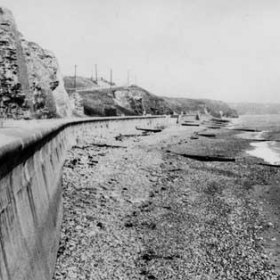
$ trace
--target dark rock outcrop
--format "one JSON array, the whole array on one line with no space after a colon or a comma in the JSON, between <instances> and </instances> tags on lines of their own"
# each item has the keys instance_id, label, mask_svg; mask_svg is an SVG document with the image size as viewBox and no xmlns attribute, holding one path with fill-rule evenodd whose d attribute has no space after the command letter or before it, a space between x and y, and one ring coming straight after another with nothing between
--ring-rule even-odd
<instances>
[{"instance_id":1,"label":"dark rock outcrop","mask_svg":"<svg viewBox=\"0 0 280 280\"><path fill-rule=\"evenodd\" d=\"M52 53L43 49L37 44L26 41L18 31L12 14L8 9L0 8L0 67L0 115L3 117L13 118L34 117L41 118L58 116L62 117L71 115L72 108L68 94L65 90L63 81L56 58Z\"/></svg>"}]
</instances>

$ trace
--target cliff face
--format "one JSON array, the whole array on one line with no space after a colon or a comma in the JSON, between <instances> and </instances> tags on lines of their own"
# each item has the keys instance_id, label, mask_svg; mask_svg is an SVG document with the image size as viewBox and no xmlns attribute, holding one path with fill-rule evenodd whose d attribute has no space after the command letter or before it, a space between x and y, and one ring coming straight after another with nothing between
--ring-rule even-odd
<instances>
[{"instance_id":1,"label":"cliff face","mask_svg":"<svg viewBox=\"0 0 280 280\"><path fill-rule=\"evenodd\" d=\"M67 93L64 88L63 80L60 72L58 63L54 55L50 52L43 49L37 44L26 41L18 31L12 15L10 11L6 9L0 8L0 67L0 100L1 106L0 111L0 115L12 118L33 117L42 118L40 117L70 116L72 110L70 101Z\"/></svg>"},{"instance_id":2,"label":"cliff face","mask_svg":"<svg viewBox=\"0 0 280 280\"><path fill-rule=\"evenodd\" d=\"M5 9L0 8L0 37L1 35L0 44L0 83L1 105L1 110L8 114L12 114L14 115L23 104L28 93L29 85L28 80L26 74L27 70L22 53L22 48L19 39L18 34L15 23L12 16L11 12Z\"/></svg>"},{"instance_id":3,"label":"cliff face","mask_svg":"<svg viewBox=\"0 0 280 280\"><path fill-rule=\"evenodd\" d=\"M64 84L57 60L54 55L54 54L49 51L42 49L39 45L32 42L27 41L22 38L21 42L23 47L25 59L27 66L28 79L33 98L35 102L35 112L39 107L42 110L48 110L51 114L55 113L60 116L69 116L71 113L71 107L69 97L64 87Z\"/></svg>"},{"instance_id":4,"label":"cliff face","mask_svg":"<svg viewBox=\"0 0 280 280\"><path fill-rule=\"evenodd\" d=\"M121 89L114 92L115 102L119 105L124 107L138 114L142 114L144 113L157 115L166 114L170 114L173 112L168 103L164 99L150 93L144 89L140 87L136 86L131 86L126 89Z\"/></svg>"},{"instance_id":5,"label":"cliff face","mask_svg":"<svg viewBox=\"0 0 280 280\"><path fill-rule=\"evenodd\" d=\"M116 87L105 89L99 89L87 91L78 91L83 100L85 114L92 116L102 116L125 115L132 115L153 114L157 115L166 114L171 114L172 112L167 103L161 98L154 95L139 87L135 86L131 86L127 87Z\"/></svg>"},{"instance_id":6,"label":"cliff face","mask_svg":"<svg viewBox=\"0 0 280 280\"><path fill-rule=\"evenodd\" d=\"M206 113L216 117L222 115L228 117L236 117L238 116L237 112L225 103L220 101L213 100L181 98L159 97L136 85L124 87L98 88L90 79L82 77L77 77L76 85L79 90L79 94L83 100L84 114L91 116L126 115L141 115L145 113L154 115L179 113L195 113L197 112ZM67 76L64 79L68 92L72 94L74 82L74 77ZM88 88L94 88L91 90L86 90Z\"/></svg>"}]
</instances>

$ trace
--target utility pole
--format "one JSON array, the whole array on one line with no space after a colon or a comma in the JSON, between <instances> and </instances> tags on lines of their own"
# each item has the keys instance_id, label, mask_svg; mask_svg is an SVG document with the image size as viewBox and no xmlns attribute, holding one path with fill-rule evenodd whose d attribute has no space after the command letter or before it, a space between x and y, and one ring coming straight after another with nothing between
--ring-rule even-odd
<instances>
[{"instance_id":1,"label":"utility pole","mask_svg":"<svg viewBox=\"0 0 280 280\"><path fill-rule=\"evenodd\" d=\"M74 67L75 67L74 76L74 88L76 92L76 86L77 72L77 66L76 63Z\"/></svg>"},{"instance_id":2,"label":"utility pole","mask_svg":"<svg viewBox=\"0 0 280 280\"><path fill-rule=\"evenodd\" d=\"M98 75L97 68L97 64L95 64L95 78L97 85L98 83Z\"/></svg>"},{"instance_id":3,"label":"utility pole","mask_svg":"<svg viewBox=\"0 0 280 280\"><path fill-rule=\"evenodd\" d=\"M112 83L113 79L113 73L111 68L110 70L110 86L111 88L113 81Z\"/></svg>"}]
</instances>

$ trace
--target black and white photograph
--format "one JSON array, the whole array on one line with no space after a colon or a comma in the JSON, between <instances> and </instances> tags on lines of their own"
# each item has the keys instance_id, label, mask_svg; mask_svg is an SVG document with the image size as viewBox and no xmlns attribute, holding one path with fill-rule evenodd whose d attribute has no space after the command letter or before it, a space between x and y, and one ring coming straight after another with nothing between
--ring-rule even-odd
<instances>
[{"instance_id":1,"label":"black and white photograph","mask_svg":"<svg viewBox=\"0 0 280 280\"><path fill-rule=\"evenodd\" d=\"M0 280L280 280L280 0L0 0Z\"/></svg>"}]
</instances>

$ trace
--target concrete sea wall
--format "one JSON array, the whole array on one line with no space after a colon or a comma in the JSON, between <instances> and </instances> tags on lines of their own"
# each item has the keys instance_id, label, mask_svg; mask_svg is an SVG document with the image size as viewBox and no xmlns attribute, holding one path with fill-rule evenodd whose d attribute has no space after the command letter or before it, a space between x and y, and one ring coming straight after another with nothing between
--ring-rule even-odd
<instances>
[{"instance_id":1,"label":"concrete sea wall","mask_svg":"<svg viewBox=\"0 0 280 280\"><path fill-rule=\"evenodd\" d=\"M0 280L50 280L52 277L59 241L60 226L62 218L62 203L61 172L67 151L86 135L99 136L108 134L133 133L136 126L153 127L160 125L171 125L176 123L177 119L164 116L153 116L149 117L125 117L80 119L33 122L20 122L0 129Z\"/></svg>"}]
</instances>

